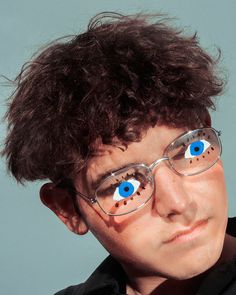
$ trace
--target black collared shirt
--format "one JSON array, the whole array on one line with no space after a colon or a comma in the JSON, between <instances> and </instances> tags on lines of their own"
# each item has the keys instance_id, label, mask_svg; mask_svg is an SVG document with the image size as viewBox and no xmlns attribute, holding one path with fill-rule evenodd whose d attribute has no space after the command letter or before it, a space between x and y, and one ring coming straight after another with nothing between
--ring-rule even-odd
<instances>
[{"instance_id":1,"label":"black collared shirt","mask_svg":"<svg viewBox=\"0 0 236 295\"><path fill-rule=\"evenodd\" d=\"M77 285L69 287L63 290L58 292L54 295L126 295L126 275L120 264L116 260L109 255L102 263L84 283ZM229 262L220 265L208 274L200 286L198 291L196 295L236 295L236 257ZM228 219L227 233L233 236L236 236L236 217Z\"/></svg>"}]
</instances>

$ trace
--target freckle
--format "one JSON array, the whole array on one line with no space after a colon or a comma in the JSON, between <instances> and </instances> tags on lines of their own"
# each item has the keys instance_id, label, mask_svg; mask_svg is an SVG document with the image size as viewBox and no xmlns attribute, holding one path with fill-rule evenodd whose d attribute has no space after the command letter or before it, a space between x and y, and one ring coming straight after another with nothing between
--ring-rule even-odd
<instances>
[{"instance_id":1,"label":"freckle","mask_svg":"<svg viewBox=\"0 0 236 295\"><path fill-rule=\"evenodd\" d=\"M124 201L124 205L127 205L127 201Z\"/></svg>"},{"instance_id":2,"label":"freckle","mask_svg":"<svg viewBox=\"0 0 236 295\"><path fill-rule=\"evenodd\" d=\"M210 139L211 138L209 134L208 139Z\"/></svg>"},{"instance_id":3,"label":"freckle","mask_svg":"<svg viewBox=\"0 0 236 295\"><path fill-rule=\"evenodd\" d=\"M210 151L208 151L208 154L210 154Z\"/></svg>"},{"instance_id":4,"label":"freckle","mask_svg":"<svg viewBox=\"0 0 236 295\"><path fill-rule=\"evenodd\" d=\"M116 179L117 182L119 182L119 179Z\"/></svg>"},{"instance_id":5,"label":"freckle","mask_svg":"<svg viewBox=\"0 0 236 295\"><path fill-rule=\"evenodd\" d=\"M119 207L119 204L117 203L116 202L115 207Z\"/></svg>"},{"instance_id":6,"label":"freckle","mask_svg":"<svg viewBox=\"0 0 236 295\"><path fill-rule=\"evenodd\" d=\"M131 200L133 200L133 197L131 197Z\"/></svg>"},{"instance_id":7,"label":"freckle","mask_svg":"<svg viewBox=\"0 0 236 295\"><path fill-rule=\"evenodd\" d=\"M199 158L197 158L197 161L199 161Z\"/></svg>"},{"instance_id":8,"label":"freckle","mask_svg":"<svg viewBox=\"0 0 236 295\"><path fill-rule=\"evenodd\" d=\"M140 195L140 192L137 192L138 195Z\"/></svg>"},{"instance_id":9,"label":"freckle","mask_svg":"<svg viewBox=\"0 0 236 295\"><path fill-rule=\"evenodd\" d=\"M190 164L192 164L192 160L190 160Z\"/></svg>"},{"instance_id":10,"label":"freckle","mask_svg":"<svg viewBox=\"0 0 236 295\"><path fill-rule=\"evenodd\" d=\"M205 158L204 154L202 157L203 158Z\"/></svg>"},{"instance_id":11,"label":"freckle","mask_svg":"<svg viewBox=\"0 0 236 295\"><path fill-rule=\"evenodd\" d=\"M142 189L145 189L144 185L143 187L142 185Z\"/></svg>"},{"instance_id":12,"label":"freckle","mask_svg":"<svg viewBox=\"0 0 236 295\"><path fill-rule=\"evenodd\" d=\"M213 146L212 148L211 146L211 150L214 150Z\"/></svg>"},{"instance_id":13,"label":"freckle","mask_svg":"<svg viewBox=\"0 0 236 295\"><path fill-rule=\"evenodd\" d=\"M203 133L203 136L205 136L205 133Z\"/></svg>"}]
</instances>

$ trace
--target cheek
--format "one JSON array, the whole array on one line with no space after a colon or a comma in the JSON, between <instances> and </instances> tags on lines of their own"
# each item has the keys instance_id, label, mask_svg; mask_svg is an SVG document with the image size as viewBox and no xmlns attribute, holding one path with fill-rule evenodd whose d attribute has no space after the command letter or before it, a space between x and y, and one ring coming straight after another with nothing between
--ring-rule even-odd
<instances>
[{"instance_id":1,"label":"cheek","mask_svg":"<svg viewBox=\"0 0 236 295\"><path fill-rule=\"evenodd\" d=\"M216 218L223 220L227 219L228 203L226 185L224 177L224 173L221 161L207 171L201 174L192 177L186 178L185 184L185 188L188 193L196 203L200 211L210 212Z\"/></svg>"},{"instance_id":2,"label":"cheek","mask_svg":"<svg viewBox=\"0 0 236 295\"><path fill-rule=\"evenodd\" d=\"M96 204L89 206L84 200L80 200L79 204L82 213L85 218L91 232L98 240L103 245L105 249L115 257L122 259L135 261L141 255L142 249L146 248L147 250L152 243L152 240L155 239L155 246L160 237L158 234L158 226L149 226L153 223L149 210L147 206L133 214L116 217L111 217L100 211ZM147 240L149 245L147 248Z\"/></svg>"},{"instance_id":3,"label":"cheek","mask_svg":"<svg viewBox=\"0 0 236 295\"><path fill-rule=\"evenodd\" d=\"M80 198L79 200L78 198L78 203L80 210L81 213L88 226L90 231L109 252L110 252L110 248L114 247L117 243L122 242L122 234L120 234L115 230L114 229L113 224L114 222L111 217L102 212L98 205L96 203L94 204L90 204L84 200Z\"/></svg>"}]
</instances>

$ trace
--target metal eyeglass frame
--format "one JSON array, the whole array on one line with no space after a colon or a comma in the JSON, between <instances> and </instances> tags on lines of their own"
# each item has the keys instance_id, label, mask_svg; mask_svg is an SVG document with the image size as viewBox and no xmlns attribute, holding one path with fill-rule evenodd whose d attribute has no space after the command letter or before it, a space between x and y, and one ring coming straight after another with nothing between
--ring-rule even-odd
<instances>
[{"instance_id":1,"label":"metal eyeglass frame","mask_svg":"<svg viewBox=\"0 0 236 295\"><path fill-rule=\"evenodd\" d=\"M111 213L104 210L97 199L97 192L99 188L104 182L113 177L132 167L145 167L152 177L150 180L152 185L155 184L154 179L152 172L153 169L159 164L163 161L168 161L168 164L171 169L172 170L177 174L183 176L193 176L201 173L206 171L216 164L220 157L222 153L222 145L221 141L219 137L221 135L221 131L216 130L212 127L203 127L201 128L192 130L183 133L173 140L165 149L163 155L163 157L158 159L153 162L148 166L147 165L143 163L131 164L121 169L117 170L113 172L108 176L99 184L95 190L94 195L93 197L89 197L82 193L76 190L76 196L79 196L88 201L92 204L98 203L98 204L100 208L106 215L113 216L119 216L128 214L138 210L141 208L152 198L153 194L151 194L149 198L142 204L136 208L124 213L116 214ZM195 173L190 174L186 174L178 172L173 166L169 160L169 157L165 154L168 149L180 138L185 135L190 135L195 132L199 132L206 129L210 129L213 130L217 137L219 143L219 147L220 151L218 156L214 162L208 167L205 169ZM153 192L154 190L154 185L153 187Z\"/></svg>"}]
</instances>

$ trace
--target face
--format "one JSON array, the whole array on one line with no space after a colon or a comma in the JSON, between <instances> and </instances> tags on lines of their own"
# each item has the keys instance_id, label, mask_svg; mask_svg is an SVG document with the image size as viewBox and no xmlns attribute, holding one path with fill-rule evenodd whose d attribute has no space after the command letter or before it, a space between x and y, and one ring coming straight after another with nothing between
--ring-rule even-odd
<instances>
[{"instance_id":1,"label":"face","mask_svg":"<svg viewBox=\"0 0 236 295\"><path fill-rule=\"evenodd\" d=\"M182 279L186 279L197 275L208 269L218 260L223 246L227 221L227 197L222 164L220 159L213 167L197 175L189 176L182 176L176 173L163 161L152 170L155 183L155 187L152 197L146 205L137 211L126 215L118 216L110 216L105 214L96 203L92 204L80 197L77 198L81 212L91 231L101 243L114 257L118 259L128 273L132 275L150 275ZM131 143L125 150L115 146L99 145L98 151L88 163L87 169L79 175L75 182L77 190L89 196L93 194L92 184L96 181L97 176L108 170L115 170L119 167L134 163L142 163L149 165L157 159L162 158L164 151L168 144L188 129L181 128L172 128L165 126L157 126L147 130L140 142Z\"/></svg>"}]
</instances>

